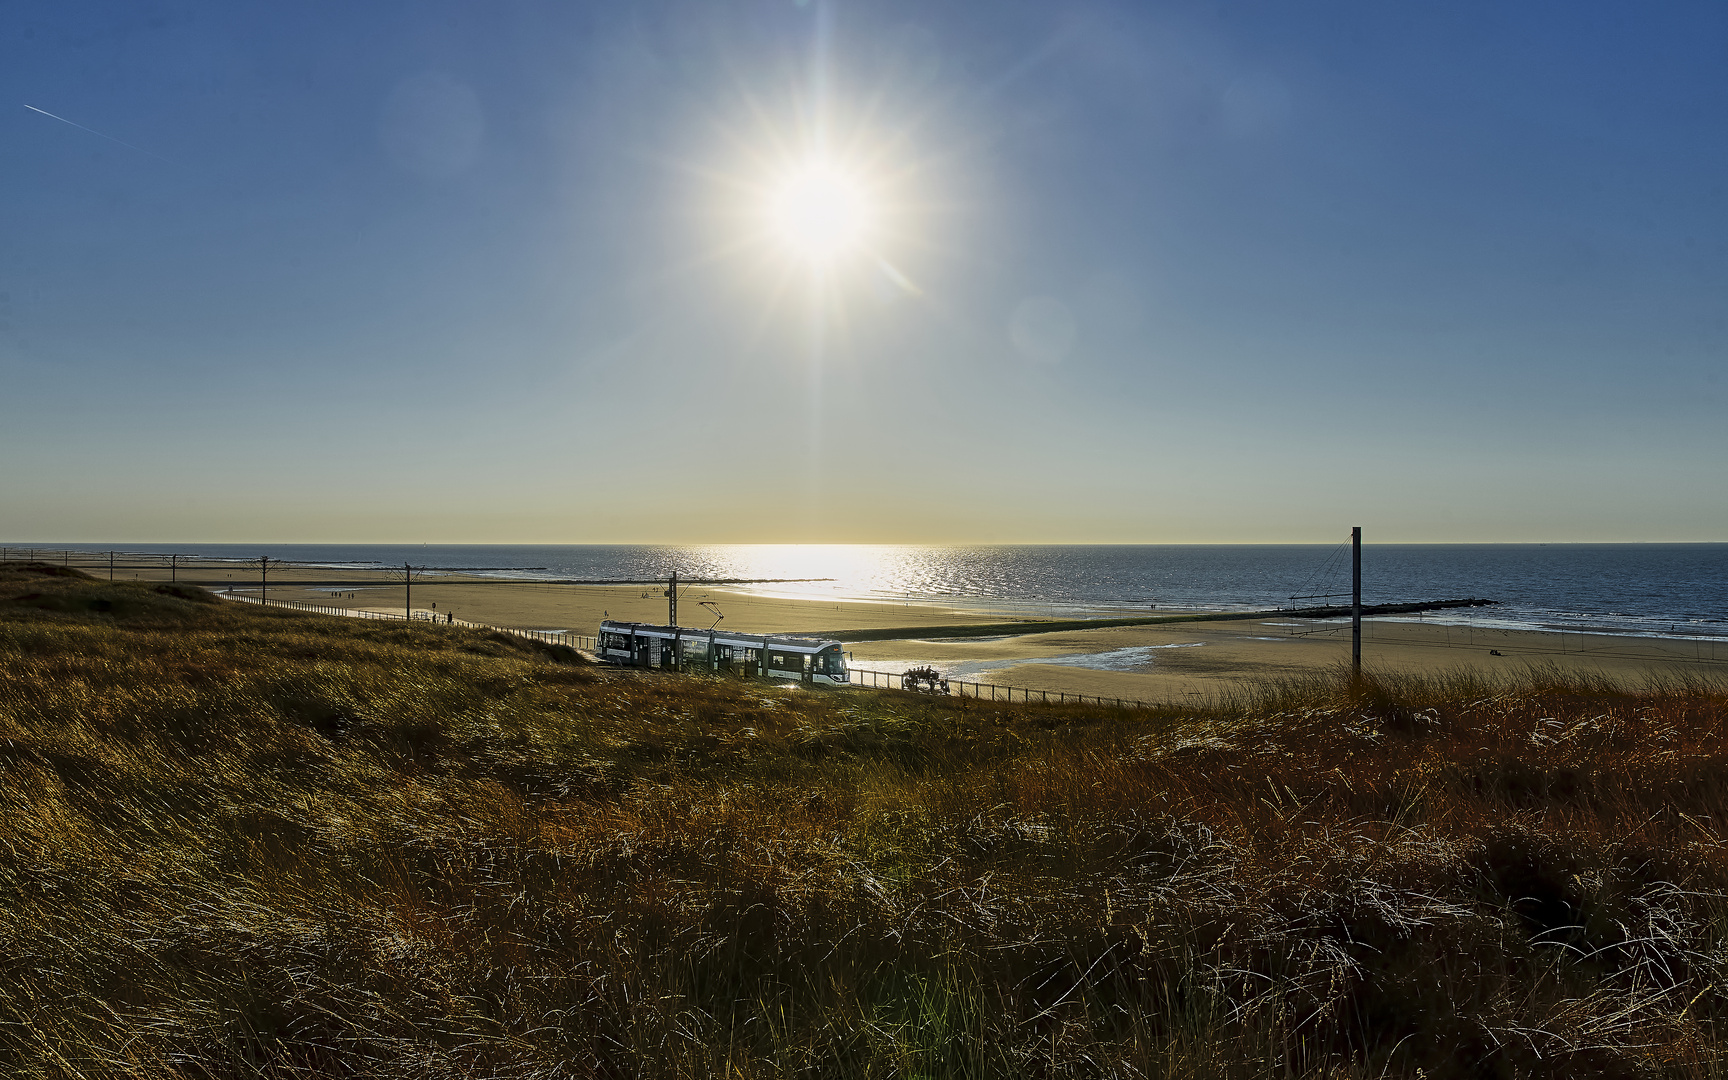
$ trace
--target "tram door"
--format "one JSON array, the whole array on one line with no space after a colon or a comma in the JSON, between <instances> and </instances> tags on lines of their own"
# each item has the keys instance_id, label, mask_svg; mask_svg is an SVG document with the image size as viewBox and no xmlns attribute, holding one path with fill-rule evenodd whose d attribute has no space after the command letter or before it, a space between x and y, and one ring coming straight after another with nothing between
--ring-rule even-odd
<instances>
[{"instance_id":1,"label":"tram door","mask_svg":"<svg viewBox=\"0 0 1728 1080\"><path fill-rule=\"evenodd\" d=\"M633 662L633 666L643 668L652 667L652 650L655 643L652 638L637 638L635 643L636 647L636 652Z\"/></svg>"}]
</instances>

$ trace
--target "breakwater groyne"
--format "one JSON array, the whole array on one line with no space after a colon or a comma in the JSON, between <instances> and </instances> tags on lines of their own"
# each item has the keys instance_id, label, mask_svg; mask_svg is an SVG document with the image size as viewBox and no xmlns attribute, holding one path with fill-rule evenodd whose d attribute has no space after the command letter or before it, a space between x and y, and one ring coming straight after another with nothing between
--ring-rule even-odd
<instances>
[{"instance_id":1,"label":"breakwater groyne","mask_svg":"<svg viewBox=\"0 0 1728 1080\"><path fill-rule=\"evenodd\" d=\"M1303 608L1280 608L1238 612L1176 614L1100 619L1044 620L1029 619L1002 623L828 630L809 632L811 636L854 642L914 639L1012 636L1066 631L1167 624L1251 620L1271 617L1317 619L1348 617L1353 613L1350 606L1323 606ZM1490 606L1499 601L1474 598L1389 604L1362 605L1363 616L1412 614L1443 609Z\"/></svg>"}]
</instances>

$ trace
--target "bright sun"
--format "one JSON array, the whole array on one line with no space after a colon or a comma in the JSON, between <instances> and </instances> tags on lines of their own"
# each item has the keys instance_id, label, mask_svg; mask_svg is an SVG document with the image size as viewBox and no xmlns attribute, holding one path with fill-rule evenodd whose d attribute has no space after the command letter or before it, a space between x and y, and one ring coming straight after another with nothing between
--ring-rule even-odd
<instances>
[{"instance_id":1,"label":"bright sun","mask_svg":"<svg viewBox=\"0 0 1728 1080\"><path fill-rule=\"evenodd\" d=\"M857 178L826 163L810 163L788 174L772 189L767 210L772 232L789 251L810 262L826 263L859 247L866 239L874 221L869 195Z\"/></svg>"}]
</instances>

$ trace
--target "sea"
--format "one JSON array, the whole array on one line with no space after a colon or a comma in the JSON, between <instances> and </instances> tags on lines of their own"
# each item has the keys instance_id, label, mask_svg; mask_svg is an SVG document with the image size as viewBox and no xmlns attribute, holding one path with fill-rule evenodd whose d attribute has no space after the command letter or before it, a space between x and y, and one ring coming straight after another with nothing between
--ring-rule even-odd
<instances>
[{"instance_id":1,"label":"sea","mask_svg":"<svg viewBox=\"0 0 1728 1080\"><path fill-rule=\"evenodd\" d=\"M334 568L379 568L403 565L508 578L574 581L646 581L676 573L683 579L748 579L742 590L798 598L964 607L1012 616L1120 616L1147 611L1248 610L1350 603L1351 553L1348 541L1338 545L1008 545L984 546L855 545L111 545L128 555L181 554L235 561L265 557ZM1420 617L1429 621L1500 628L1561 630L1652 637L1718 638L1728 635L1728 543L1576 544L1375 544L1361 549L1364 603L1391 603L1468 598L1495 600L1494 606L1440 611ZM110 545L40 543L5 547L105 551Z\"/></svg>"}]
</instances>

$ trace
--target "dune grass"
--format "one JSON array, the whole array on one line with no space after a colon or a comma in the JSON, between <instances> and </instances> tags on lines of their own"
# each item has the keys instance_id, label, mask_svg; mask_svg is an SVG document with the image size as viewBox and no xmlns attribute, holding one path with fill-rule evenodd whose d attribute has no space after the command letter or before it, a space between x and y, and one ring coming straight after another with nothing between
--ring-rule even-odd
<instances>
[{"instance_id":1,"label":"dune grass","mask_svg":"<svg viewBox=\"0 0 1728 1080\"><path fill-rule=\"evenodd\" d=\"M101 582L11 564L0 574L0 1059L14 1076L279 1077L961 1077L1722 1076L1728 1014L1727 688L1686 681L1632 688L1532 668L1510 682L1475 674L1272 682L1232 700L1147 711L793 689L740 680L604 672L553 646L455 627L360 622L221 603L195 589Z\"/></svg>"}]
</instances>

